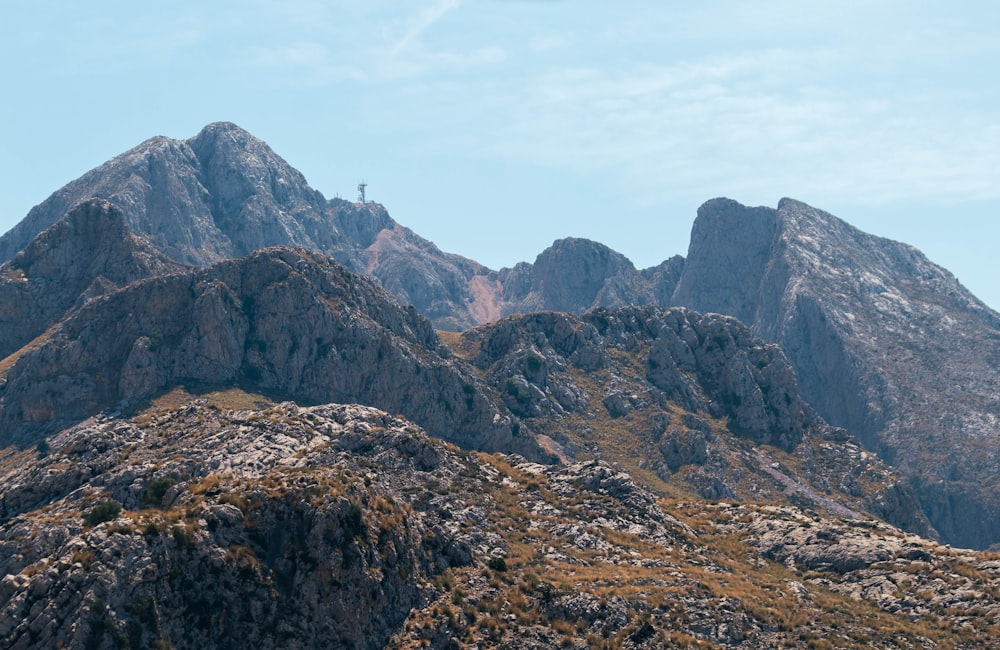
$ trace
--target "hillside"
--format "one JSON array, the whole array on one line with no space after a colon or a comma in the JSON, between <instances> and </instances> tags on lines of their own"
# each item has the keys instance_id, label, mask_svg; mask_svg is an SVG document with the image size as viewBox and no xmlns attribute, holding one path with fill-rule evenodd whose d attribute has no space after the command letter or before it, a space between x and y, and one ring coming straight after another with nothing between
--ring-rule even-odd
<instances>
[{"instance_id":1,"label":"hillside","mask_svg":"<svg viewBox=\"0 0 1000 650\"><path fill-rule=\"evenodd\" d=\"M9 647L355 647L651 648L677 646L860 648L977 648L998 634L1000 561L993 556L956 552L867 519L841 520L790 507L660 501L610 464L589 462L547 467L511 457L464 452L428 438L414 425L371 408L331 405L303 408L288 403L269 406L265 397L225 390L192 402L177 392L128 419L98 418L57 434L44 451L8 452L0 461L6 523L0 531L3 578L0 584L0 639Z\"/></svg>"}]
</instances>

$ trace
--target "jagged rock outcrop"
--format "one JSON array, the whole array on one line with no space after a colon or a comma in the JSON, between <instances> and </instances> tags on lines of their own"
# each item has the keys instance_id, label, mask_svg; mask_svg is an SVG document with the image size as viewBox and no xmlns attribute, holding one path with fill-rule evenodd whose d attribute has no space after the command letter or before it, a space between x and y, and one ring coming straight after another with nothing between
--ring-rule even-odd
<instances>
[{"instance_id":1,"label":"jagged rock outcrop","mask_svg":"<svg viewBox=\"0 0 1000 650\"><path fill-rule=\"evenodd\" d=\"M650 306L595 310L581 317L551 311L515 316L465 332L453 346L457 354L472 361L512 413L559 444L564 454L608 457L635 470L650 470L675 488L684 485L704 498L770 499L784 503L805 503L845 516L863 509L925 535L934 534L908 487L871 454L865 454L843 430L832 428L800 397L793 371L779 348L752 337L748 328L732 317L700 314L681 308L664 309Z\"/></svg>"},{"instance_id":2,"label":"jagged rock outcrop","mask_svg":"<svg viewBox=\"0 0 1000 650\"><path fill-rule=\"evenodd\" d=\"M0 358L5 358L41 334L73 307L137 280L178 271L184 268L160 253L145 241L129 233L121 210L103 200L89 200L79 205L35 238L12 259L0 265Z\"/></svg>"},{"instance_id":3,"label":"jagged rock outcrop","mask_svg":"<svg viewBox=\"0 0 1000 650\"><path fill-rule=\"evenodd\" d=\"M743 648L795 646L835 639L880 646L976 648L997 635L1000 601L994 586L1000 565L992 556L956 552L866 519L844 521L788 507L665 501L658 499L620 468L597 460L549 467L514 457L465 453L426 436L417 426L380 410L354 405L228 407L206 398L167 408L155 404L130 418L101 417L53 435L45 448L0 456L0 643L9 648L109 648L114 647L233 648L423 647L586 648L606 644L649 649L697 643ZM229 390L227 400L261 399Z\"/></svg>"},{"instance_id":4,"label":"jagged rock outcrop","mask_svg":"<svg viewBox=\"0 0 1000 650\"><path fill-rule=\"evenodd\" d=\"M89 302L61 323L35 348L24 352L7 372L0 393L0 430L3 443L30 443L42 432L51 432L104 410L128 407L176 385L249 385L259 391L284 394L309 403L340 401L366 403L404 414L437 436L477 449L517 451L536 458L541 455L528 431L520 435L506 408L492 400L487 389L442 346L430 323L411 308L403 308L371 280L351 273L327 257L301 249L274 248L204 269L151 278Z\"/></svg>"},{"instance_id":5,"label":"jagged rock outcrop","mask_svg":"<svg viewBox=\"0 0 1000 650\"><path fill-rule=\"evenodd\" d=\"M913 480L923 508L944 539L958 545L984 548L1000 539L1000 462L990 451L1000 438L1000 317L971 295L951 274L930 262L913 247L865 234L833 216L793 200L783 198L777 209L747 208L727 199L717 199L703 205L694 227L689 253L673 301L698 310L731 314L749 324L756 335L780 344L796 369L803 395L830 423L844 427Z\"/></svg>"}]
</instances>

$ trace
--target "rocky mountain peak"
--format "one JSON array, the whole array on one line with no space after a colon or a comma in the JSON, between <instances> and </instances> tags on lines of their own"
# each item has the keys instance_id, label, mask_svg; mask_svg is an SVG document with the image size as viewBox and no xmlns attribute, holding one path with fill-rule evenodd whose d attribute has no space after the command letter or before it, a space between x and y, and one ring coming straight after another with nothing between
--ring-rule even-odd
<instances>
[{"instance_id":1,"label":"rocky mountain peak","mask_svg":"<svg viewBox=\"0 0 1000 650\"><path fill-rule=\"evenodd\" d=\"M660 276L645 278L626 257L595 241L579 238L564 238L556 241L538 256L533 264L522 263L513 268L502 271L503 297L507 304L503 313L513 313L547 309L579 314L597 307L615 307L630 304L647 304L653 301L654 283Z\"/></svg>"},{"instance_id":2,"label":"rocky mountain peak","mask_svg":"<svg viewBox=\"0 0 1000 650\"><path fill-rule=\"evenodd\" d=\"M682 274L672 298L673 304L683 305L699 311L713 311L734 316L746 323L754 322L761 282L770 259L778 228L777 211L767 207L747 208L727 198L716 198L705 203L700 207L692 229L691 239Z\"/></svg>"},{"instance_id":3,"label":"rocky mountain peak","mask_svg":"<svg viewBox=\"0 0 1000 650\"><path fill-rule=\"evenodd\" d=\"M690 252L673 300L699 310L731 314L750 324L755 335L780 344L795 367L803 394L830 423L846 428L864 441L865 445L909 474L922 486L918 494L933 523L945 538L960 545L984 547L1000 539L1000 499L982 483L993 479L1000 467L979 452L984 440L997 440L1000 415L1000 316L981 303L950 274L910 246L862 232L830 214L791 199L782 200L777 210L745 207L729 200L714 200L703 205L693 228Z\"/></svg>"}]
</instances>

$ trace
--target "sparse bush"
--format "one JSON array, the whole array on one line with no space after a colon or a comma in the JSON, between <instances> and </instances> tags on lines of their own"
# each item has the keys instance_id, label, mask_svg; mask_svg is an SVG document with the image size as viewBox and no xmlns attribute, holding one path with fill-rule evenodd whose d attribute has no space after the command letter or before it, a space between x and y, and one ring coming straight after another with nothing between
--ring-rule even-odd
<instances>
[{"instance_id":1,"label":"sparse bush","mask_svg":"<svg viewBox=\"0 0 1000 650\"><path fill-rule=\"evenodd\" d=\"M166 492L177 483L174 479L167 477L159 477L147 485L141 496L141 502L144 507L159 507Z\"/></svg>"},{"instance_id":2,"label":"sparse bush","mask_svg":"<svg viewBox=\"0 0 1000 650\"><path fill-rule=\"evenodd\" d=\"M500 557L492 557L488 562L488 567L493 570L499 572L506 572L508 569L507 564L504 558Z\"/></svg>"},{"instance_id":3,"label":"sparse bush","mask_svg":"<svg viewBox=\"0 0 1000 650\"><path fill-rule=\"evenodd\" d=\"M114 520L122 512L122 508L121 504L113 500L107 500L97 505L86 514L83 519L86 526L95 526L101 523Z\"/></svg>"}]
</instances>

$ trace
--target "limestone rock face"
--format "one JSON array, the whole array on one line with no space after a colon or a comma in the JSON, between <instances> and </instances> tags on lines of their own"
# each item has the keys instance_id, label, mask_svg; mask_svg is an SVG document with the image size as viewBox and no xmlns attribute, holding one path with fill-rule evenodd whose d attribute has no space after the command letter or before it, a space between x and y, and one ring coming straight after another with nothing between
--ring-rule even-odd
<instances>
[{"instance_id":1,"label":"limestone rock face","mask_svg":"<svg viewBox=\"0 0 1000 650\"><path fill-rule=\"evenodd\" d=\"M775 209L745 207L719 198L702 205L694 228L689 253L673 301L698 310L732 314L750 325L756 335L780 345L795 368L804 397L831 423L845 428L914 480L922 506L944 539L963 546L986 547L1000 539L1000 492L995 487L1000 468L994 454L984 453L1000 440L1000 317L971 295L950 273L932 263L910 246L865 234L829 214L787 198Z\"/></svg>"},{"instance_id":2,"label":"limestone rock face","mask_svg":"<svg viewBox=\"0 0 1000 650\"><path fill-rule=\"evenodd\" d=\"M40 432L50 432L104 410L131 406L179 384L221 385L246 384L259 391L284 394L309 403L347 401L373 404L394 412L404 413L437 435L469 447L514 451L536 458L541 456L530 435L515 436L509 410L492 400L474 376L451 358L426 319L399 305L370 279L352 274L328 258L302 249L274 248L200 270L151 278L87 303L59 325L44 343L24 353L7 373L5 385L0 390L0 429L5 443L28 442Z\"/></svg>"},{"instance_id":3,"label":"limestone rock face","mask_svg":"<svg viewBox=\"0 0 1000 650\"><path fill-rule=\"evenodd\" d=\"M0 265L0 358L6 357L41 334L73 307L136 280L177 271L183 268L128 231L122 211L104 200L91 200L80 204L61 219L36 237L12 259Z\"/></svg>"},{"instance_id":4,"label":"limestone rock face","mask_svg":"<svg viewBox=\"0 0 1000 650\"><path fill-rule=\"evenodd\" d=\"M263 142L232 123L209 124L197 136L183 141L156 136L70 183L31 210L24 220L0 238L0 261L8 260L78 203L95 197L106 200L121 210L129 230L178 263L200 266L239 257L261 248L278 245L295 245L326 253L354 271L374 276L405 304L411 304L440 324L455 329L494 318L495 273L472 261L440 251L434 245L395 223L378 203L353 203L339 199L328 200L307 184L306 179Z\"/></svg>"},{"instance_id":5,"label":"limestone rock face","mask_svg":"<svg viewBox=\"0 0 1000 650\"><path fill-rule=\"evenodd\" d=\"M995 586L1000 567L994 555L955 551L866 518L841 519L787 506L659 499L619 466L596 460L544 466L519 457L468 453L429 437L407 420L366 406L337 404L302 407L288 402L250 408L225 406L215 400L251 401L263 397L232 390L169 406L157 402L132 417L97 417L52 435L46 449L4 453L0 461L0 645L13 648L355 648L475 646L541 650L555 646L582 649L605 643L650 650L690 642L745 649L789 646L845 635L879 647L894 647L899 639L918 639L924 646L976 648L995 635L1000 608Z\"/></svg>"},{"instance_id":6,"label":"limestone rock face","mask_svg":"<svg viewBox=\"0 0 1000 650\"><path fill-rule=\"evenodd\" d=\"M553 311L514 316L463 333L455 354L471 361L509 409L535 432L545 434L560 446L564 458L587 453L612 459L638 470L650 470L673 485L684 484L705 498L769 499L782 502L806 503L838 513L869 511L925 535L934 535L908 487L871 454L864 453L845 431L828 426L800 396L792 367L779 348L755 338L747 327L732 317L648 306L596 310L579 317ZM799 471L789 471L787 455L795 458Z\"/></svg>"}]
</instances>

